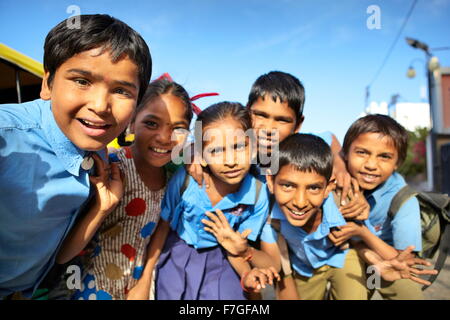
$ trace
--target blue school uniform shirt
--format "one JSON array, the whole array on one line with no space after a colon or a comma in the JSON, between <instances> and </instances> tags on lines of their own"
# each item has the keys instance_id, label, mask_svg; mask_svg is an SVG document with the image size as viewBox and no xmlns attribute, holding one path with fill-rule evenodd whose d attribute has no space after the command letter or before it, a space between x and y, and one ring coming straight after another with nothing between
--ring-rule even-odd
<instances>
[{"instance_id":1,"label":"blue school uniform shirt","mask_svg":"<svg viewBox=\"0 0 450 320\"><path fill-rule=\"evenodd\" d=\"M392 220L388 216L388 210L392 200L395 195L406 183L400 173L394 172L385 182L368 195L366 193L366 198L371 208L369 218L369 220L375 230L375 234L384 241L398 250L404 250L410 245L414 245L417 252L421 251L422 247L421 230L420 209L418 201L414 196L402 205L398 212Z\"/></svg>"},{"instance_id":2,"label":"blue school uniform shirt","mask_svg":"<svg viewBox=\"0 0 450 320\"><path fill-rule=\"evenodd\" d=\"M248 237L249 240L255 241L259 236L262 228L267 220L269 203L268 198L268 193L265 183L261 185L257 202L255 205L256 193L256 179L252 174L247 174L243 180L239 189L236 193L226 195L223 199L214 206L212 206L204 186L200 188L191 176L188 177L189 184L180 198L180 190L184 182L186 176L186 172L184 168L180 168L171 179L162 202L161 215L161 219L169 222L172 229L188 244L197 249L213 247L218 245L217 241L212 234L204 230L205 225L200 221L203 219L209 219L205 214L206 211L214 212L217 208L222 210L232 228L241 232L247 229L253 230Z\"/></svg>"},{"instance_id":3,"label":"blue school uniform shirt","mask_svg":"<svg viewBox=\"0 0 450 320\"><path fill-rule=\"evenodd\" d=\"M343 268L348 249L342 250L334 245L327 237L333 227L341 226L346 224L345 218L343 218L331 195L324 201L322 208L322 221L316 231L309 234L301 228L292 226L286 218L276 202L271 213L271 218L280 220L280 233L285 239L289 248L289 256L291 264L295 271L301 275L307 277L312 277L314 270L326 265L338 268ZM276 242L277 235L270 225L266 224L261 236L261 240L270 243Z\"/></svg>"},{"instance_id":4,"label":"blue school uniform shirt","mask_svg":"<svg viewBox=\"0 0 450 320\"><path fill-rule=\"evenodd\" d=\"M86 152L76 147L61 131L54 119L49 101L36 100L28 103L0 105L0 280L0 296L5 296L19 290L29 298L55 262L56 251L72 225L80 208L89 196L89 184L88 171L80 167Z\"/></svg>"}]
</instances>

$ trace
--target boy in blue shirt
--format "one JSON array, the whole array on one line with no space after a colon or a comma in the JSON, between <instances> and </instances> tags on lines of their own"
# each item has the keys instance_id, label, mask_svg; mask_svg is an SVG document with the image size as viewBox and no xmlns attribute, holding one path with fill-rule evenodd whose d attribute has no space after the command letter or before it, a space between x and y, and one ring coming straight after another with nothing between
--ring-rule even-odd
<instances>
[{"instance_id":1,"label":"boy in blue shirt","mask_svg":"<svg viewBox=\"0 0 450 320\"><path fill-rule=\"evenodd\" d=\"M270 191L274 194L276 201L271 218L280 220L280 232L285 239L289 249L289 256L293 270L298 294L302 299L313 300L325 299L327 283L331 283L330 295L331 299L345 300L352 299L363 300L367 298L367 290L365 284L364 268L355 250L342 249L334 245L327 237L333 228L345 225L345 220L335 205L333 198L327 196L334 186L329 182L332 174L333 166L332 154L329 146L320 137L304 134L294 134L285 139L280 145L277 159L279 166L278 172L268 177L267 182ZM277 236L275 232L266 228L261 238L264 242L271 243L275 242Z\"/></svg>"},{"instance_id":2,"label":"boy in blue shirt","mask_svg":"<svg viewBox=\"0 0 450 320\"><path fill-rule=\"evenodd\" d=\"M98 151L105 159L103 148L126 128L137 104L144 93L151 75L151 58L149 50L143 38L126 24L107 15L81 15L79 28L74 28L65 20L52 29L46 37L44 48L44 76L39 100L21 104L13 104L0 106L0 234L0 297L5 297L17 292L30 298L54 263L55 254L90 195L89 175L94 163L93 155Z\"/></svg>"},{"instance_id":3,"label":"boy in blue shirt","mask_svg":"<svg viewBox=\"0 0 450 320\"><path fill-rule=\"evenodd\" d=\"M388 116L376 114L363 117L354 122L348 130L344 139L343 152L348 169L352 177L356 179L370 206L369 220L375 231L375 235L379 237L381 241L363 226L350 222L339 231L334 231L331 236L336 246L354 236L359 236L369 248L374 251L384 259L391 259L413 244L416 252L420 252L422 246L421 233L420 210L417 199L413 197L403 205L393 219L388 218L388 211L391 202L396 193L406 184L402 176L395 171L402 164L406 157L408 141L408 133L400 124ZM379 292L385 299L424 299L420 286L409 279L403 279L393 282L382 281Z\"/></svg>"}]
</instances>

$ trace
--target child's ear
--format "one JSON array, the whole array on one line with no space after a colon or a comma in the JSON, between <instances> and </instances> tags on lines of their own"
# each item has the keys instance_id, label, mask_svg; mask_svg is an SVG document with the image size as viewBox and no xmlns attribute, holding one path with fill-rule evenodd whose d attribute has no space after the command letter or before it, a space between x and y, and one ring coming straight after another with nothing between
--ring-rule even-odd
<instances>
[{"instance_id":1,"label":"child's ear","mask_svg":"<svg viewBox=\"0 0 450 320\"><path fill-rule=\"evenodd\" d=\"M51 98L51 87L49 86L48 79L50 74L49 71L45 71L44 74L42 81L40 95L41 99L46 100L50 100Z\"/></svg>"},{"instance_id":2,"label":"child's ear","mask_svg":"<svg viewBox=\"0 0 450 320\"><path fill-rule=\"evenodd\" d=\"M207 162L202 158L200 162L201 166L205 168L207 167Z\"/></svg>"},{"instance_id":3,"label":"child's ear","mask_svg":"<svg viewBox=\"0 0 450 320\"><path fill-rule=\"evenodd\" d=\"M296 133L300 131L302 124L304 120L304 116L303 115L300 117L299 118L296 125L294 133Z\"/></svg>"},{"instance_id":4,"label":"child's ear","mask_svg":"<svg viewBox=\"0 0 450 320\"><path fill-rule=\"evenodd\" d=\"M270 168L268 171L269 175L266 176L266 180L268 188L271 194L275 193L274 192L274 176L272 175L270 175L270 170L269 172Z\"/></svg>"}]
</instances>

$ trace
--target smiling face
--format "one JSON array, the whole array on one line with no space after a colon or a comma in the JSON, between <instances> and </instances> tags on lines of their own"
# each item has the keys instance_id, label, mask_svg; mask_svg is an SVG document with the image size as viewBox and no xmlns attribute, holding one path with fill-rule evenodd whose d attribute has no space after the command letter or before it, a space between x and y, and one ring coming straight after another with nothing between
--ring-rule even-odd
<instances>
[{"instance_id":1,"label":"smiling face","mask_svg":"<svg viewBox=\"0 0 450 320\"><path fill-rule=\"evenodd\" d=\"M390 137L377 133L370 132L359 135L351 144L347 155L346 156L348 171L358 182L360 187L365 190L372 190L386 181L397 168L398 158L398 153L393 141Z\"/></svg>"},{"instance_id":2,"label":"smiling face","mask_svg":"<svg viewBox=\"0 0 450 320\"><path fill-rule=\"evenodd\" d=\"M109 51L101 52L101 48L95 48L75 55L66 61L56 70L52 83L48 84L49 73L45 71L41 92L41 98L45 100L51 100L53 115L61 131L80 149L91 151L96 151L104 148L125 129L129 122L136 104L139 91L138 68L134 62L124 55L119 58L116 62L112 62Z\"/></svg>"},{"instance_id":3,"label":"smiling face","mask_svg":"<svg viewBox=\"0 0 450 320\"><path fill-rule=\"evenodd\" d=\"M250 110L252 122L252 127L255 131L257 138L259 152L270 153L273 145L278 144L286 138L300 129L303 119L297 119L296 115L293 109L289 107L287 102L282 102L278 98L275 103L271 97L272 96L266 95L263 100L260 96L250 107Z\"/></svg>"},{"instance_id":4,"label":"smiling face","mask_svg":"<svg viewBox=\"0 0 450 320\"><path fill-rule=\"evenodd\" d=\"M299 171L292 165L286 165L281 168L276 176L270 176L267 181L269 189L274 195L277 202L280 208L290 224L297 227L301 227L305 229L310 229L316 222L321 222L317 220L319 211L324 200L328 196L331 186L324 177L314 171L308 172Z\"/></svg>"},{"instance_id":5,"label":"smiling face","mask_svg":"<svg viewBox=\"0 0 450 320\"><path fill-rule=\"evenodd\" d=\"M203 165L207 165L212 175L211 179L218 180L228 185L237 185L242 181L250 169L251 161L251 152L250 139L244 132L240 123L232 118L228 117L219 122L215 122L210 125L203 128L204 143L203 144Z\"/></svg>"},{"instance_id":6,"label":"smiling face","mask_svg":"<svg viewBox=\"0 0 450 320\"><path fill-rule=\"evenodd\" d=\"M155 167L161 167L170 161L173 148L178 145L184 143L188 133L189 127L189 123L186 117L186 106L180 98L168 93L159 96L149 101L138 113L131 126L131 132L135 134L135 139L132 148L133 156L135 161Z\"/></svg>"}]
</instances>

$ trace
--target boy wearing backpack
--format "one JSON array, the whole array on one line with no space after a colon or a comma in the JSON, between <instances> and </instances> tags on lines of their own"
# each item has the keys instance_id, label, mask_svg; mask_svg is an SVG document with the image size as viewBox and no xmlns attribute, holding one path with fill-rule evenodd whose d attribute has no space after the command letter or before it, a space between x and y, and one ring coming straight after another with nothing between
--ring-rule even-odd
<instances>
[{"instance_id":1,"label":"boy wearing backpack","mask_svg":"<svg viewBox=\"0 0 450 320\"><path fill-rule=\"evenodd\" d=\"M388 245L377 246L380 242L374 243L369 230L364 226L353 222L349 222L339 230L332 232L330 238L337 246L353 236L358 236L365 242L368 247L376 252L384 259L390 260L411 245L415 246L415 252L421 252L422 248L420 209L417 198L413 197L404 203L392 219L388 214L392 199L402 187L406 185L403 177L395 171L405 160L408 142L408 135L406 130L393 119L387 116L378 114L363 117L354 122L346 133L343 145L343 153L349 173L356 179L370 207L369 221L375 230L375 234ZM393 282L381 281L381 286L378 290L384 299L411 299L415 300L424 299L420 286L409 279L402 279Z\"/></svg>"}]
</instances>

